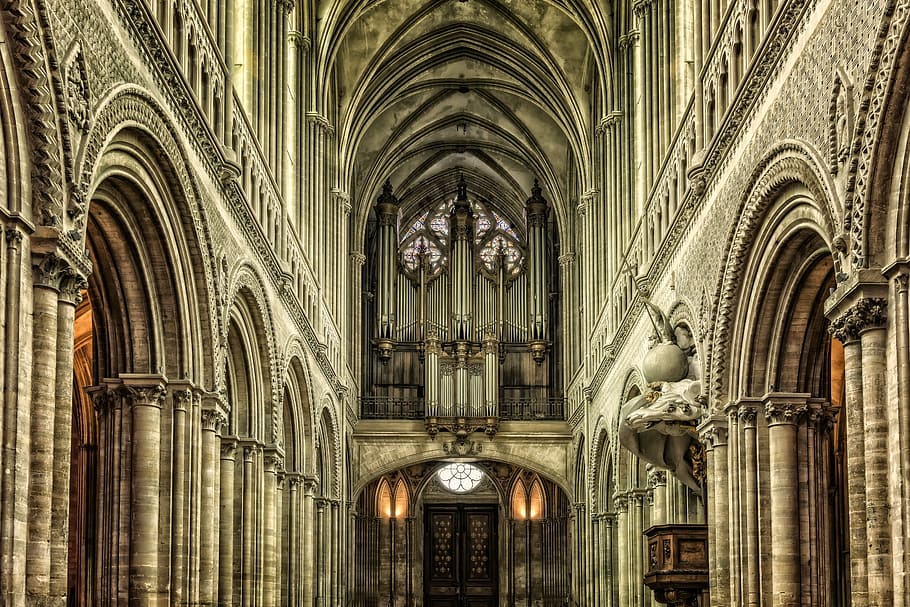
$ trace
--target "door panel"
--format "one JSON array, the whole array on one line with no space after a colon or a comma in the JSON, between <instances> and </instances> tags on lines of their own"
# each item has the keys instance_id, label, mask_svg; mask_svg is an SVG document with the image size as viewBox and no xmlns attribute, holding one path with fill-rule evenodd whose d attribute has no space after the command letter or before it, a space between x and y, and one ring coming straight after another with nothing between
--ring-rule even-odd
<instances>
[{"instance_id":1,"label":"door panel","mask_svg":"<svg viewBox=\"0 0 910 607\"><path fill-rule=\"evenodd\" d=\"M428 505L425 514L425 571L426 607L495 607L498 603L498 571L497 506L440 506Z\"/></svg>"}]
</instances>

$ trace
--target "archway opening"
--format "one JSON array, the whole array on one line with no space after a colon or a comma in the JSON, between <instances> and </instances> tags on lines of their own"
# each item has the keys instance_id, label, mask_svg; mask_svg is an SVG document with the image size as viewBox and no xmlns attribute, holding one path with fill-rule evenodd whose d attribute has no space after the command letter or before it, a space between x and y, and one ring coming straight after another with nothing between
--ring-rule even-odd
<instances>
[{"instance_id":1,"label":"archway opening","mask_svg":"<svg viewBox=\"0 0 910 607\"><path fill-rule=\"evenodd\" d=\"M459 459L418 464L387 473L367 484L357 497L354 533L355 554L352 598L355 605L408 605L422 602L426 607L456 605L461 598L474 605L536 604L561 606L569 595L570 573L569 540L569 500L562 488L531 470L501 462Z\"/></svg>"}]
</instances>

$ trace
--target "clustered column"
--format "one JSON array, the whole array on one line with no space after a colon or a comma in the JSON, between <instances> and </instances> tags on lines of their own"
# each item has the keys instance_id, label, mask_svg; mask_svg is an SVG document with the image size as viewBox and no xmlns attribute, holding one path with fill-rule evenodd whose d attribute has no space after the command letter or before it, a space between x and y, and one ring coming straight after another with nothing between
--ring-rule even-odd
<instances>
[{"instance_id":1,"label":"clustered column","mask_svg":"<svg viewBox=\"0 0 910 607\"><path fill-rule=\"evenodd\" d=\"M800 605L800 580L799 479L797 463L797 425L806 412L805 404L772 400L765 403L765 415L769 426L771 522L771 547L772 605L776 607L795 607Z\"/></svg>"},{"instance_id":2,"label":"clustered column","mask_svg":"<svg viewBox=\"0 0 910 607\"><path fill-rule=\"evenodd\" d=\"M893 593L889 489L888 414L885 377L886 299L879 297L861 297L852 302L842 301L832 309L833 314L842 311L832 322L828 330L844 345L847 428L848 505L850 526L851 596L853 607L893 604Z\"/></svg>"}]
</instances>

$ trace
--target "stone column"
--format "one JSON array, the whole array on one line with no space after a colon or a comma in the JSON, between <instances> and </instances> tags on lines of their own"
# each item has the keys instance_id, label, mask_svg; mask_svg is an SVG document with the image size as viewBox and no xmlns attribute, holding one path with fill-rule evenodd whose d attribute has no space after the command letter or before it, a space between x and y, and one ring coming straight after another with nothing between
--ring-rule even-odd
<instances>
[{"instance_id":1,"label":"stone column","mask_svg":"<svg viewBox=\"0 0 910 607\"><path fill-rule=\"evenodd\" d=\"M20 457L19 452L25 433L17 427L27 409L20 406L20 322L23 232L16 228L8 228L5 232L7 249L6 256L4 318L4 365L2 443L2 492L0 496L0 573L0 601L10 605L19 605L23 603L25 591L25 567L21 555L26 552L27 528L19 522L27 515L27 471L17 464Z\"/></svg>"},{"instance_id":2,"label":"stone column","mask_svg":"<svg viewBox=\"0 0 910 607\"><path fill-rule=\"evenodd\" d=\"M220 482L219 507L220 509L218 539L218 607L232 607L234 603L233 598L234 552L234 505L235 455L237 447L237 441L232 437L224 437L221 441Z\"/></svg>"},{"instance_id":3,"label":"stone column","mask_svg":"<svg viewBox=\"0 0 910 607\"><path fill-rule=\"evenodd\" d=\"M287 502L288 506L287 517L288 536L287 543L287 594L289 604L294 605L301 604L302 598L300 591L300 586L302 574L300 568L300 557L302 550L299 539L299 495L298 488L301 479L298 473L288 473L286 478L288 494Z\"/></svg>"},{"instance_id":4,"label":"stone column","mask_svg":"<svg viewBox=\"0 0 910 607\"><path fill-rule=\"evenodd\" d=\"M316 570L316 578L315 582L316 590L316 605L319 607L327 607L327 557L325 513L327 504L325 498L319 498L315 500L316 511L315 515L317 536L319 539L319 543L315 548L315 561L314 566Z\"/></svg>"},{"instance_id":5,"label":"stone column","mask_svg":"<svg viewBox=\"0 0 910 607\"><path fill-rule=\"evenodd\" d=\"M316 522L314 514L314 505L315 493L318 485L316 477L304 477L303 482L304 495L303 514L303 536L301 556L302 562L302 579L303 605L308 607L313 605L316 593L315 582L315 576L318 560L317 552L314 545L315 536L314 529Z\"/></svg>"},{"instance_id":6,"label":"stone column","mask_svg":"<svg viewBox=\"0 0 910 607\"><path fill-rule=\"evenodd\" d=\"M28 491L28 539L26 553L26 591L28 604L47 604L50 592L50 558L51 510L54 468L54 433L57 339L58 325L57 314L60 283L67 263L53 252L39 257L34 266L34 278L32 296L32 373L30 442L31 446ZM19 458L25 458L24 452Z\"/></svg>"},{"instance_id":7,"label":"stone column","mask_svg":"<svg viewBox=\"0 0 910 607\"><path fill-rule=\"evenodd\" d=\"M254 591L257 579L261 573L256 566L255 560L256 536L256 525L257 521L255 503L255 462L258 446L246 443L243 447L242 502L241 544L241 607L253 607L255 598Z\"/></svg>"},{"instance_id":8,"label":"stone column","mask_svg":"<svg viewBox=\"0 0 910 607\"><path fill-rule=\"evenodd\" d=\"M275 451L270 451L265 454L264 462L265 468L263 511L263 568L261 572L261 581L263 588L263 603L265 607L276 607L278 603L277 582L278 578L276 506L278 489L278 477L282 464L281 458Z\"/></svg>"},{"instance_id":9,"label":"stone column","mask_svg":"<svg viewBox=\"0 0 910 607\"><path fill-rule=\"evenodd\" d=\"M69 511L70 501L70 462L72 437L74 320L76 307L82 298L81 292L86 286L85 278L70 272L62 282L57 313L57 339L55 395L56 409L54 427L54 454L53 494L51 507L50 592L53 606L64 606L67 599Z\"/></svg>"},{"instance_id":10,"label":"stone column","mask_svg":"<svg viewBox=\"0 0 910 607\"><path fill-rule=\"evenodd\" d=\"M797 458L797 424L807 408L802 404L768 399L765 404L765 413L769 428L770 471L771 485L771 535L772 539L771 558L772 593L771 604L775 607L798 607L800 603L799 485Z\"/></svg>"},{"instance_id":11,"label":"stone column","mask_svg":"<svg viewBox=\"0 0 910 607\"><path fill-rule=\"evenodd\" d=\"M218 590L215 573L218 560L217 547L220 507L220 496L216 489L217 478L220 474L220 435L227 417L218 409L203 409L201 413L202 432L201 493L200 538L200 567L199 576L200 602L204 605L214 605Z\"/></svg>"},{"instance_id":12,"label":"stone column","mask_svg":"<svg viewBox=\"0 0 910 607\"><path fill-rule=\"evenodd\" d=\"M888 518L887 449L887 429L884 381L884 349L885 299L866 297L856 299L855 303L832 321L828 331L844 345L846 398L848 501L850 533L851 597L853 607L892 604L891 572L889 550L890 538Z\"/></svg>"},{"instance_id":13,"label":"stone column","mask_svg":"<svg viewBox=\"0 0 910 607\"><path fill-rule=\"evenodd\" d=\"M331 589L330 595L331 599L331 605L334 607L340 607L340 601L341 583L340 574L341 570L339 562L341 555L341 541L342 535L340 525L340 504L339 500L331 500L331 517L330 524L331 532L328 539L330 547L331 559L330 577ZM399 521L395 519L395 525Z\"/></svg>"},{"instance_id":14,"label":"stone column","mask_svg":"<svg viewBox=\"0 0 910 607\"><path fill-rule=\"evenodd\" d=\"M129 401L131 416L131 459L130 508L129 593L131 607L157 607L159 586L159 504L161 485L160 472L161 410L165 394L166 379L159 376L120 375L125 395Z\"/></svg>"},{"instance_id":15,"label":"stone column","mask_svg":"<svg viewBox=\"0 0 910 607\"><path fill-rule=\"evenodd\" d=\"M727 433L727 419L719 415L714 415L701 425L699 430L705 444L710 446L707 465L707 499L709 542L713 541L713 550L709 544L709 562L713 582L710 590L713 604L726 606L730 604L730 546L729 521L727 503L729 498Z\"/></svg>"},{"instance_id":16,"label":"stone column","mask_svg":"<svg viewBox=\"0 0 910 607\"><path fill-rule=\"evenodd\" d=\"M671 522L668 510L667 487L667 471L656 468L649 464L647 474L648 485L653 497L652 502L652 524L660 524Z\"/></svg>"},{"instance_id":17,"label":"stone column","mask_svg":"<svg viewBox=\"0 0 910 607\"><path fill-rule=\"evenodd\" d=\"M761 599L760 574L758 491L758 473L756 425L757 407L744 404L739 407L739 420L742 431L744 466L742 484L742 492L744 496L745 537L746 558L744 592L745 605L752 607L759 607Z\"/></svg>"},{"instance_id":18,"label":"stone column","mask_svg":"<svg viewBox=\"0 0 910 607\"><path fill-rule=\"evenodd\" d=\"M629 496L625 493L614 495L614 508L617 514L618 573L614 578L614 583L618 583L619 606L633 605L631 584L635 581L630 579L632 571L631 559L633 558L634 544L634 538L630 537L628 520Z\"/></svg>"},{"instance_id":19,"label":"stone column","mask_svg":"<svg viewBox=\"0 0 910 607\"><path fill-rule=\"evenodd\" d=\"M891 502L889 498L888 395L885 376L886 372L886 299L868 298L859 301L855 307L856 318L861 322L859 333L861 351L865 456L865 481L867 524L867 560L869 605L894 605L892 570L891 537Z\"/></svg>"},{"instance_id":20,"label":"stone column","mask_svg":"<svg viewBox=\"0 0 910 607\"><path fill-rule=\"evenodd\" d=\"M910 575L910 334L910 301L907 296L910 289L910 268L904 265L892 268L890 274L894 288L894 327L897 367L897 378L898 394L896 406L897 414L897 454L892 448L892 456L896 461L892 465L899 471L902 526L901 541L902 558L898 567L903 570L903 588L896 583L894 591L896 595L904 595L904 607L910 607L910 590L908 586ZM896 582L901 578L896 577Z\"/></svg>"},{"instance_id":21,"label":"stone column","mask_svg":"<svg viewBox=\"0 0 910 607\"><path fill-rule=\"evenodd\" d=\"M192 392L189 388L173 391L173 438L171 460L172 469L171 532L171 561L170 565L171 601L178 606L188 601L186 578L187 564L186 560L187 552L186 514L187 504L186 490L187 486L187 409L191 406Z\"/></svg>"}]
</instances>

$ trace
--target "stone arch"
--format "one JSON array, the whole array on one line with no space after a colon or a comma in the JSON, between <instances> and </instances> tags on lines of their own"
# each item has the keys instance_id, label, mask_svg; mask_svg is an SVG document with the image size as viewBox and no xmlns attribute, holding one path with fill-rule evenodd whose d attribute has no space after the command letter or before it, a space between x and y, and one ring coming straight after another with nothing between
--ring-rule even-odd
<instances>
[{"instance_id":1,"label":"stone arch","mask_svg":"<svg viewBox=\"0 0 910 607\"><path fill-rule=\"evenodd\" d=\"M225 316L224 352L225 380L231 405L230 423L231 433L240 436L248 436L267 444L274 443L277 436L277 417L274 404L281 402L276 391L280 383L275 379L277 366L271 317L259 282L247 267L241 267L231 283L230 306Z\"/></svg>"},{"instance_id":2,"label":"stone arch","mask_svg":"<svg viewBox=\"0 0 910 607\"><path fill-rule=\"evenodd\" d=\"M0 57L4 93L0 99L0 110L5 118L2 138L5 145L6 181L17 195L8 197L16 205L22 205L28 200L32 201L32 209L13 206L15 210L31 215L36 224L65 228L69 218L65 211L70 193L65 186L68 180L69 127L57 108L67 107L58 69L59 62L51 37L42 34L50 29L47 19L48 11L43 1L14 3L0 9L5 44ZM30 133L30 138L20 138L18 133ZM8 181L15 174L14 182Z\"/></svg>"},{"instance_id":3,"label":"stone arch","mask_svg":"<svg viewBox=\"0 0 910 607\"><path fill-rule=\"evenodd\" d=\"M598 512L606 512L612 509L610 503L613 488L611 443L607 424L605 419L601 416L597 421L593 435L594 439L592 443L590 468L592 503L594 510Z\"/></svg>"},{"instance_id":4,"label":"stone arch","mask_svg":"<svg viewBox=\"0 0 910 607\"><path fill-rule=\"evenodd\" d=\"M850 250L853 266L864 268L876 263L883 265L881 256L887 243L876 228L885 224L892 175L899 175L893 164L893 153L906 127L890 131L889 125L903 125L910 71L907 67L908 43L910 36L910 7L898 1L892 11L885 11L872 54L873 60L862 82L866 83L860 103L856 123L863 126L854 133L845 199L844 228L850 235Z\"/></svg>"},{"instance_id":5,"label":"stone arch","mask_svg":"<svg viewBox=\"0 0 910 607\"><path fill-rule=\"evenodd\" d=\"M185 282L194 295L187 303L195 318L197 343L217 343L218 311L212 262L211 237L198 186L192 178L186 151L178 142L177 131L161 109L147 93L133 88L124 88L114 93L100 105L90 130L76 160L74 195L76 205L70 214L74 217L74 234L88 241L88 225L92 211L89 201L97 195L106 178L115 175L137 179L139 175L130 175L129 166L156 167L148 174L160 188L167 184L169 196L163 198L159 212L180 254L181 268L202 268L193 272ZM213 348L202 349L193 366L205 370L205 378L197 374L196 381L216 385L218 372ZM187 377L184 372L175 377Z\"/></svg>"},{"instance_id":6,"label":"stone arch","mask_svg":"<svg viewBox=\"0 0 910 607\"><path fill-rule=\"evenodd\" d=\"M905 40L910 34L910 25L901 34L905 42L898 47L898 52L888 86L876 91L882 98L876 101L880 123L873 149L862 148L861 153L872 156L871 160L860 159L860 167L870 172L868 184L864 192L857 191L852 202L854 209L853 221L866 220L869 228L864 227L865 253L869 258L868 267L885 267L894 261L910 256L910 137L910 53ZM887 77L881 71L879 77ZM856 214L864 211L865 216Z\"/></svg>"},{"instance_id":7,"label":"stone arch","mask_svg":"<svg viewBox=\"0 0 910 607\"><path fill-rule=\"evenodd\" d=\"M800 189L805 202L804 209L814 215L813 221L828 243L832 242L838 224L834 190L820 160L801 143L789 141L780 144L759 164L744 191L738 214L739 220L731 230L724 256L725 262L719 277L715 318L709 351L704 353L704 360L711 360L706 366L705 387L714 408L727 398L729 365L730 343L736 315L743 313L739 306L745 273L753 251L759 250L754 244L782 196L789 189Z\"/></svg>"},{"instance_id":8,"label":"stone arch","mask_svg":"<svg viewBox=\"0 0 910 607\"><path fill-rule=\"evenodd\" d=\"M212 377L213 351L198 345L211 342L212 329L208 295L210 291L203 275L192 270L201 256L196 235L182 223L181 209L187 204L180 187L174 187L170 169L159 148L149 144L144 130L122 128L111 136L95 165L86 224L86 244L95 264L95 278L91 279L89 293L96 305L101 333L96 348L99 377L112 377L121 371L163 373L169 377L189 379L201 385ZM98 315L103 309L108 318L102 319ZM121 320L115 323L113 313Z\"/></svg>"},{"instance_id":9,"label":"stone arch","mask_svg":"<svg viewBox=\"0 0 910 607\"><path fill-rule=\"evenodd\" d=\"M305 353L299 338L293 337L285 348L282 390L283 418L285 450L285 466L288 471L304 473L309 470L314 457L314 443L312 385L308 370Z\"/></svg>"},{"instance_id":10,"label":"stone arch","mask_svg":"<svg viewBox=\"0 0 910 607\"><path fill-rule=\"evenodd\" d=\"M318 416L317 451L316 472L320 480L320 484L323 488L323 497L341 497L342 450L341 443L341 436L336 416L332 406L331 396L325 395Z\"/></svg>"},{"instance_id":11,"label":"stone arch","mask_svg":"<svg viewBox=\"0 0 910 607\"><path fill-rule=\"evenodd\" d=\"M359 478L352 486L352 493L356 499L362 490L379 477L416 464L440 462L444 459L435 454L418 454L413 457L401 458L370 471L370 475ZM483 452L484 460L507 463L530 471L551 482L562 490L567 497L572 496L571 485L567 479L556 474L551 470L544 469L527 459L520 456L514 456L510 454L496 454Z\"/></svg>"}]
</instances>

